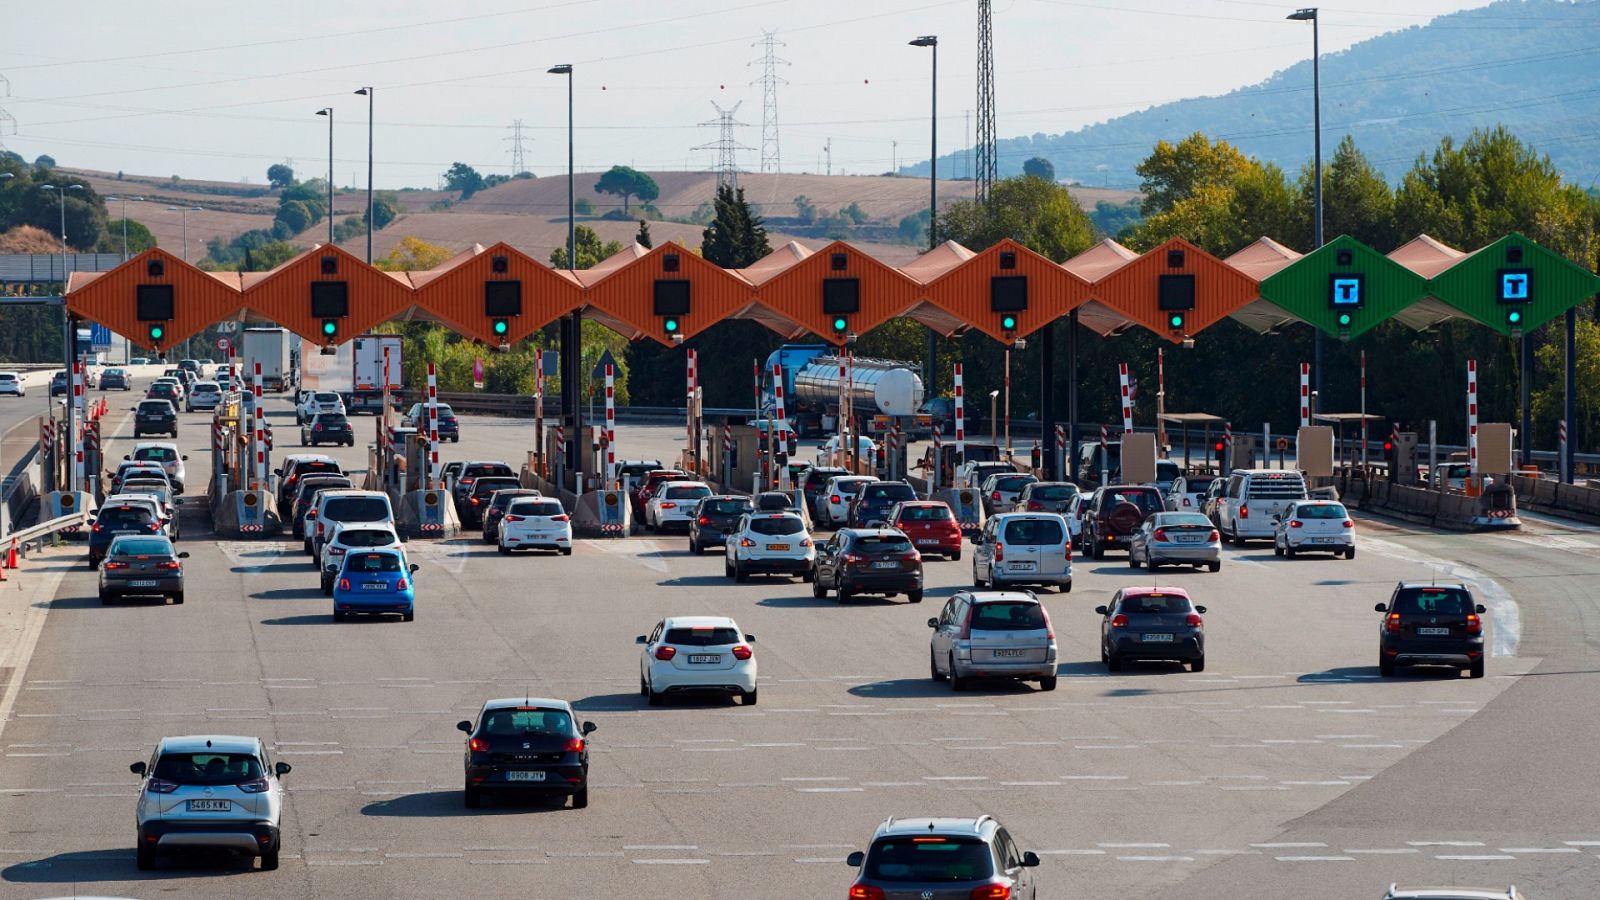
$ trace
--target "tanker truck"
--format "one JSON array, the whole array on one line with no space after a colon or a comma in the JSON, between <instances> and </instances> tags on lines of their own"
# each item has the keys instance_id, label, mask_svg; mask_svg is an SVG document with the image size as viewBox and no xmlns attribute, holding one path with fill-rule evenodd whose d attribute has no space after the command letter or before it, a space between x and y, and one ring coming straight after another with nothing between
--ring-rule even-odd
<instances>
[{"instance_id":1,"label":"tanker truck","mask_svg":"<svg viewBox=\"0 0 1600 900\"><path fill-rule=\"evenodd\" d=\"M805 437L836 431L840 399L841 359L831 345L785 345L769 356L761 377L762 415L773 416L776 410L772 381L773 365L782 365L786 416L796 432ZM924 399L924 385L913 363L856 357L848 366L850 382L848 396L863 433L885 432L896 418L902 418L902 427L926 431L928 423L915 421Z\"/></svg>"}]
</instances>

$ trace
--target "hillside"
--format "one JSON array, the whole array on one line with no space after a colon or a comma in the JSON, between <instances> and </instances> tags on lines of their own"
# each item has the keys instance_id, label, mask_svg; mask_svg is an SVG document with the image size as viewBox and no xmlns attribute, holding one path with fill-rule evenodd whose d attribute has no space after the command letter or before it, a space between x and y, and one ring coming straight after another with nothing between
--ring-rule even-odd
<instances>
[{"instance_id":1,"label":"hillside","mask_svg":"<svg viewBox=\"0 0 1600 900\"><path fill-rule=\"evenodd\" d=\"M1446 134L1462 139L1475 127L1503 124L1545 154L1573 181L1587 186L1600 170L1600 144L1593 136L1600 128L1600 0L1502 0L1489 6L1437 18L1428 24L1382 35L1322 59L1323 145L1328 153L1347 132L1391 180L1398 180L1420 153L1432 149ZM1086 183L1137 187L1135 167L1158 139L1176 140L1197 131L1233 142L1247 153L1278 164L1293 175L1310 160L1312 149L1312 73L1309 59L1254 85L1217 97L1196 98L1157 106L1068 133L999 140L1000 175L1020 174L1023 162L1034 155L1051 159L1059 177ZM1006 116L1002 107L998 119L1003 133Z\"/></svg>"}]
</instances>

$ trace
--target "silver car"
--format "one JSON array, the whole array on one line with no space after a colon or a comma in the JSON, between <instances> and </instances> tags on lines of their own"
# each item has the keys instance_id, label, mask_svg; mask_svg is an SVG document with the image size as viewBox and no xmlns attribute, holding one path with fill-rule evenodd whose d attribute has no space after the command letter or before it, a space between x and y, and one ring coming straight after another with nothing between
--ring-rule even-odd
<instances>
[{"instance_id":1,"label":"silver car","mask_svg":"<svg viewBox=\"0 0 1600 900\"><path fill-rule=\"evenodd\" d=\"M1205 565L1211 572L1219 572L1221 564L1221 549L1220 534L1207 517L1193 512L1160 512L1147 517L1141 526L1131 535L1128 560L1131 569L1146 565L1153 571L1163 565L1189 565L1198 568Z\"/></svg>"},{"instance_id":2,"label":"silver car","mask_svg":"<svg viewBox=\"0 0 1600 900\"><path fill-rule=\"evenodd\" d=\"M986 514L991 515L1015 509L1024 488L1038 480L1034 475L1012 471L990 475L983 483L981 489Z\"/></svg>"},{"instance_id":3,"label":"silver car","mask_svg":"<svg viewBox=\"0 0 1600 900\"><path fill-rule=\"evenodd\" d=\"M964 691L977 679L1037 680L1042 691L1053 691L1057 685L1057 646L1048 612L1032 593L1015 591L960 591L948 600L940 616L927 620L933 632L930 643L930 676L936 681L949 680L954 691Z\"/></svg>"},{"instance_id":4,"label":"silver car","mask_svg":"<svg viewBox=\"0 0 1600 900\"><path fill-rule=\"evenodd\" d=\"M855 851L846 856L846 864L859 870L847 896L867 898L921 898L925 900L969 900L982 897L1036 900L1038 883L1032 870L1041 862L1036 852L1021 852L1011 835L991 815L981 815L975 818L923 817L887 820L878 827L867 852Z\"/></svg>"},{"instance_id":5,"label":"silver car","mask_svg":"<svg viewBox=\"0 0 1600 900\"><path fill-rule=\"evenodd\" d=\"M149 760L132 763L129 770L143 779L136 807L136 859L139 870L153 869L159 852L195 848L220 848L260 857L262 870L278 869L281 844L280 824L283 805L282 777L292 769L287 762L273 764L261 739L220 734L162 738Z\"/></svg>"}]
</instances>

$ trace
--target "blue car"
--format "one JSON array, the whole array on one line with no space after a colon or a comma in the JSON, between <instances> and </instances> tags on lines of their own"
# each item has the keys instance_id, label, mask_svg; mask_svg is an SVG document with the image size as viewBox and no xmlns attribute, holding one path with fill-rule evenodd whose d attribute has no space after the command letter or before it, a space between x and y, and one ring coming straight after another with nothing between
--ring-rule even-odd
<instances>
[{"instance_id":1,"label":"blue car","mask_svg":"<svg viewBox=\"0 0 1600 900\"><path fill-rule=\"evenodd\" d=\"M418 567L408 563L402 551L390 549L347 553L338 575L333 594L335 622L340 622L353 615L374 615L397 614L409 623L414 617L414 573Z\"/></svg>"}]
</instances>

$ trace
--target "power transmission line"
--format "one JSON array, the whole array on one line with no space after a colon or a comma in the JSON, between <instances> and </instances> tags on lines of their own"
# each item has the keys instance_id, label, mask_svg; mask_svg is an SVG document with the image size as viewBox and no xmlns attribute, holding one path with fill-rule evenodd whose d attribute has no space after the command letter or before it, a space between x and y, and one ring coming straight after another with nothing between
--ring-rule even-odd
<instances>
[{"instance_id":1,"label":"power transmission line","mask_svg":"<svg viewBox=\"0 0 1600 900\"><path fill-rule=\"evenodd\" d=\"M717 126L720 134L715 142L693 148L697 150L715 149L718 153L718 160L715 169L717 176L717 185L720 190L724 186L737 187L738 166L736 160L736 151L754 149L737 142L733 132L736 127L747 127L745 123L739 122L734 118L743 101L738 102L730 109L725 110L713 100L712 104L718 113L718 119L701 123L702 126Z\"/></svg>"},{"instance_id":2,"label":"power transmission line","mask_svg":"<svg viewBox=\"0 0 1600 900\"><path fill-rule=\"evenodd\" d=\"M760 64L762 68L761 84L763 93L762 137L760 171L764 173L776 173L781 171L777 101L777 87L789 83L776 74L776 68L779 64L790 65L790 61L776 57L776 47L787 46L776 38L776 32L763 31L763 39L752 46L764 47L763 58L746 65Z\"/></svg>"},{"instance_id":3,"label":"power transmission line","mask_svg":"<svg viewBox=\"0 0 1600 900\"><path fill-rule=\"evenodd\" d=\"M9 126L9 133L15 135L17 131L17 121L4 107L0 105L0 152L5 149L4 139L7 133L7 129ZM8 80L4 75L0 75L0 98L10 97L10 85Z\"/></svg>"},{"instance_id":4,"label":"power transmission line","mask_svg":"<svg viewBox=\"0 0 1600 900\"><path fill-rule=\"evenodd\" d=\"M997 178L997 139L995 113L994 59L993 54L991 0L978 0L978 97L977 170L975 180L976 199L981 202L986 201Z\"/></svg>"},{"instance_id":5,"label":"power transmission line","mask_svg":"<svg viewBox=\"0 0 1600 900\"><path fill-rule=\"evenodd\" d=\"M525 160L524 141L531 141L531 138L524 138L524 127L523 120L517 118L509 128L512 132L512 136L502 139L512 143L510 152L512 157L511 171L513 176L526 171Z\"/></svg>"}]
</instances>

